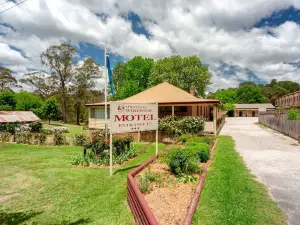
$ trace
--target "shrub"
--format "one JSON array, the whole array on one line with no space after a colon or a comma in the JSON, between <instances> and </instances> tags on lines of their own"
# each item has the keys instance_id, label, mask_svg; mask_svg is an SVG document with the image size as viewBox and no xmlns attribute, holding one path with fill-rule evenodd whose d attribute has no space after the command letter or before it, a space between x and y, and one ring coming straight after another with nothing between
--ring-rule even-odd
<instances>
[{"instance_id":1,"label":"shrub","mask_svg":"<svg viewBox=\"0 0 300 225\"><path fill-rule=\"evenodd\" d=\"M180 127L182 131L182 133L198 133L204 130L204 125L205 123L203 118L202 117L198 117L191 116L187 117L182 117L181 121L180 122Z\"/></svg>"},{"instance_id":2,"label":"shrub","mask_svg":"<svg viewBox=\"0 0 300 225\"><path fill-rule=\"evenodd\" d=\"M198 164L198 158L196 154L192 151L184 147L183 148L176 146L174 146L168 153L168 164L173 174L180 176L183 174L191 174L195 173L200 172L200 168Z\"/></svg>"},{"instance_id":3,"label":"shrub","mask_svg":"<svg viewBox=\"0 0 300 225\"><path fill-rule=\"evenodd\" d=\"M47 134L43 132L42 132L38 134L39 145L44 145L46 141L47 137Z\"/></svg>"},{"instance_id":4,"label":"shrub","mask_svg":"<svg viewBox=\"0 0 300 225\"><path fill-rule=\"evenodd\" d=\"M138 186L141 192L144 193L148 193L150 190L150 186L151 182L147 179L145 177L141 176L141 178L139 182L138 181Z\"/></svg>"},{"instance_id":5,"label":"shrub","mask_svg":"<svg viewBox=\"0 0 300 225\"><path fill-rule=\"evenodd\" d=\"M42 128L42 123L40 122L33 122L29 124L29 127L32 129L29 131L34 132L41 132Z\"/></svg>"},{"instance_id":6,"label":"shrub","mask_svg":"<svg viewBox=\"0 0 300 225\"><path fill-rule=\"evenodd\" d=\"M0 132L0 138L1 142L9 142L9 139L11 135L9 132Z\"/></svg>"},{"instance_id":7,"label":"shrub","mask_svg":"<svg viewBox=\"0 0 300 225\"><path fill-rule=\"evenodd\" d=\"M210 149L208 144L201 142L191 142L187 144L186 148L193 151L198 155L200 162L207 162L209 160L210 154Z\"/></svg>"},{"instance_id":8,"label":"shrub","mask_svg":"<svg viewBox=\"0 0 300 225\"><path fill-rule=\"evenodd\" d=\"M62 134L61 130L54 130L54 134L53 132L54 136L53 137L54 145L58 145L57 146L65 144L66 142L65 138Z\"/></svg>"},{"instance_id":9,"label":"shrub","mask_svg":"<svg viewBox=\"0 0 300 225\"><path fill-rule=\"evenodd\" d=\"M159 130L165 133L172 135L179 135L183 134L188 133L194 134L204 130L204 119L201 117L191 117L193 116L185 117L180 117L169 116L159 119Z\"/></svg>"},{"instance_id":10,"label":"shrub","mask_svg":"<svg viewBox=\"0 0 300 225\"><path fill-rule=\"evenodd\" d=\"M77 146L82 146L86 145L88 141L88 137L86 135L82 134L76 134L75 136L74 145Z\"/></svg>"},{"instance_id":11,"label":"shrub","mask_svg":"<svg viewBox=\"0 0 300 225\"><path fill-rule=\"evenodd\" d=\"M179 124L180 118L178 117L171 116L167 116L163 118L160 118L159 121L159 130L167 134L173 135L177 135L182 133L182 130L181 132Z\"/></svg>"},{"instance_id":12,"label":"shrub","mask_svg":"<svg viewBox=\"0 0 300 225\"><path fill-rule=\"evenodd\" d=\"M287 113L287 119L290 120L300 120L300 116L299 116L297 111L292 109L290 109Z\"/></svg>"},{"instance_id":13,"label":"shrub","mask_svg":"<svg viewBox=\"0 0 300 225\"><path fill-rule=\"evenodd\" d=\"M69 131L67 127L54 127L51 129L54 135L56 132L65 133L69 133Z\"/></svg>"},{"instance_id":14,"label":"shrub","mask_svg":"<svg viewBox=\"0 0 300 225\"><path fill-rule=\"evenodd\" d=\"M183 134L177 138L177 142L178 141L182 143L186 143L187 142L192 138L193 138L194 135L192 134Z\"/></svg>"}]
</instances>

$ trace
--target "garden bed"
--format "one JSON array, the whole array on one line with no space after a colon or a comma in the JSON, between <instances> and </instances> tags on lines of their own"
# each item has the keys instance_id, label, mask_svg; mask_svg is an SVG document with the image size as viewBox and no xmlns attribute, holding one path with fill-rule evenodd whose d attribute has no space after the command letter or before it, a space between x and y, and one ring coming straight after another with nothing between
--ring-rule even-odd
<instances>
[{"instance_id":1,"label":"garden bed","mask_svg":"<svg viewBox=\"0 0 300 225\"><path fill-rule=\"evenodd\" d=\"M204 146L209 146L208 153L214 142L212 137L206 138L200 138L182 137L182 142L187 142L180 146L176 145L172 145L168 146L163 150L158 159L149 164L139 175L135 176L135 180L138 186L149 206L158 223L163 225L180 224L183 222L188 212L191 202L194 197L198 182L201 175L207 165L207 160L209 159L209 155L204 157L200 154L204 153L196 148L204 148ZM172 163L171 160L179 159L179 163L184 163L182 159L189 156L192 161L186 163L194 163L194 155L195 153L198 160L197 165L198 170L193 166L188 170L184 170L184 165L182 171L178 172L179 171L176 167L178 162ZM200 155L202 160L199 160Z\"/></svg>"}]
</instances>

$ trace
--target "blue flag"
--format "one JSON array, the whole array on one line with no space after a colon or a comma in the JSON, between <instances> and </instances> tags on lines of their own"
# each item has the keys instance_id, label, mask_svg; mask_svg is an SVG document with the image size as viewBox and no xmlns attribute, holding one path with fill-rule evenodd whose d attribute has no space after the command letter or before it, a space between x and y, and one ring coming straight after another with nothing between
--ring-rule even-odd
<instances>
[{"instance_id":1,"label":"blue flag","mask_svg":"<svg viewBox=\"0 0 300 225\"><path fill-rule=\"evenodd\" d=\"M110 66L109 56L107 54L106 59L106 64L108 72L108 76L110 85L110 89L111 89L112 96L114 96L114 91L112 77L112 72Z\"/></svg>"}]
</instances>

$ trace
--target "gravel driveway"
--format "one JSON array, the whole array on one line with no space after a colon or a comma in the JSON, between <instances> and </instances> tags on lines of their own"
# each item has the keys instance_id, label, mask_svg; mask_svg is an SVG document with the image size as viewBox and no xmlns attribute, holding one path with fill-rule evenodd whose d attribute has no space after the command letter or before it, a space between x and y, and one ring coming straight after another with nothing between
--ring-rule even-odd
<instances>
[{"instance_id":1,"label":"gravel driveway","mask_svg":"<svg viewBox=\"0 0 300 225\"><path fill-rule=\"evenodd\" d=\"M256 118L228 118L220 134L232 136L236 143L236 149L241 155L249 168L259 181L265 184L268 188L273 199L278 202L281 209L287 214L289 224L296 225L300 225L300 147L297 141L272 130L255 124L259 120Z\"/></svg>"}]
</instances>

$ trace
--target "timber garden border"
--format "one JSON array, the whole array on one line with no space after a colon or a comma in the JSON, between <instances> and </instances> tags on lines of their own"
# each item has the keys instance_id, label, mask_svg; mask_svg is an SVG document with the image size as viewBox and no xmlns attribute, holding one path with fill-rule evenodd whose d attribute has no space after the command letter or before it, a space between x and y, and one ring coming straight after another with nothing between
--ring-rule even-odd
<instances>
[{"instance_id":1,"label":"timber garden border","mask_svg":"<svg viewBox=\"0 0 300 225\"><path fill-rule=\"evenodd\" d=\"M135 220L136 224L141 225L158 225L158 221L153 214L148 204L143 195L139 189L134 177L139 173L146 167L155 160L159 157L159 155L155 155L128 174L127 179L127 198L128 204L131 210ZM199 181L193 196L184 219L181 225L188 225L192 224L192 220L199 201L200 197L206 177L207 172L212 160L214 151L218 141L218 137L214 143L214 144L210 150L210 158L204 168L202 173L199 178Z\"/></svg>"}]
</instances>

